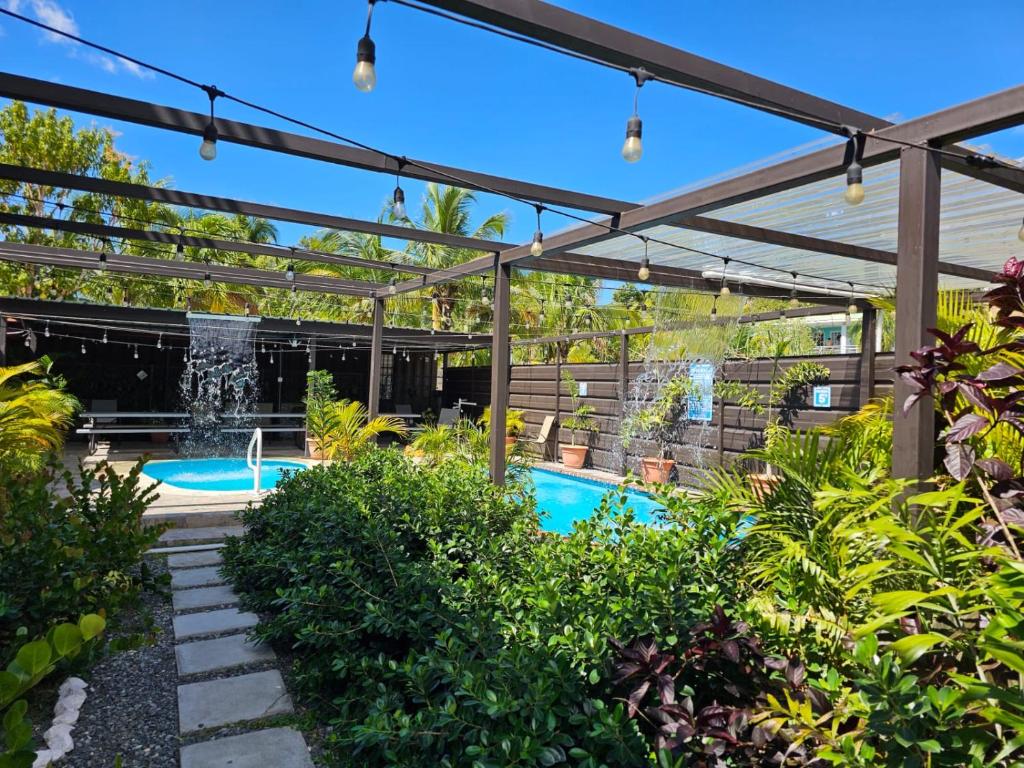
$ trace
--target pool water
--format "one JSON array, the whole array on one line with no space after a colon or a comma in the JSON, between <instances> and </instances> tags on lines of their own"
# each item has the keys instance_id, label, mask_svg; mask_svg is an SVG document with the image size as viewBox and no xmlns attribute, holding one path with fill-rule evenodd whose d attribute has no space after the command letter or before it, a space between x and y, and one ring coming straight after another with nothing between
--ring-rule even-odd
<instances>
[{"instance_id":1,"label":"pool water","mask_svg":"<svg viewBox=\"0 0 1024 768\"><path fill-rule=\"evenodd\" d=\"M170 486L197 491L253 491L254 475L243 458L205 458L159 461L149 461L144 468L144 474L155 480L160 480ZM303 470L305 465L297 462L266 460L262 461L261 490L271 490L278 484L285 470Z\"/></svg>"},{"instance_id":2,"label":"pool water","mask_svg":"<svg viewBox=\"0 0 1024 768\"><path fill-rule=\"evenodd\" d=\"M531 472L535 487L535 495L539 512L547 514L541 519L541 528L546 531L563 534L571 533L573 521L588 519L599 506L604 495L616 487L605 483L570 476L533 467ZM638 521L646 523L655 523L657 511L662 508L656 501L644 493L630 490L626 492L628 508L632 508Z\"/></svg>"}]
</instances>

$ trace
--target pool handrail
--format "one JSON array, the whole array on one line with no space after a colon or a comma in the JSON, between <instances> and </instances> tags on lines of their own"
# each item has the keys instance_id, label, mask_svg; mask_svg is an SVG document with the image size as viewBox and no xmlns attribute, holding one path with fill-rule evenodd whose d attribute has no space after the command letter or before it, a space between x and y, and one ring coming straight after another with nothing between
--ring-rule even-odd
<instances>
[{"instance_id":1,"label":"pool handrail","mask_svg":"<svg viewBox=\"0 0 1024 768\"><path fill-rule=\"evenodd\" d=\"M246 459L247 465L254 473L254 494L259 495L261 491L262 448L262 429L257 426L254 430L247 449ZM253 455L255 447L255 462L253 462Z\"/></svg>"}]
</instances>

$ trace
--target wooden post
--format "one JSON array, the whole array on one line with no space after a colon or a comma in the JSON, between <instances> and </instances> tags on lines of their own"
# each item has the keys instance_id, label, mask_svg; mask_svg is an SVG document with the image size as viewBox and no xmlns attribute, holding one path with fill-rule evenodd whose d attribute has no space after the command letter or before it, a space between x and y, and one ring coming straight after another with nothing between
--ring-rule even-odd
<instances>
[{"instance_id":1,"label":"wooden post","mask_svg":"<svg viewBox=\"0 0 1024 768\"><path fill-rule=\"evenodd\" d=\"M383 344L383 326L385 303L384 298L376 298L374 302L372 331L369 366L369 388L367 401L368 419L373 420L379 413L380 391L382 368Z\"/></svg>"},{"instance_id":2,"label":"wooden post","mask_svg":"<svg viewBox=\"0 0 1024 768\"><path fill-rule=\"evenodd\" d=\"M555 388L554 401L554 422L552 426L554 438L553 458L554 462L558 460L561 424L561 392L562 362L561 349L556 343L555 348L555 380L554 384ZM547 446L544 446L545 455L544 458L546 459Z\"/></svg>"},{"instance_id":3,"label":"wooden post","mask_svg":"<svg viewBox=\"0 0 1024 768\"><path fill-rule=\"evenodd\" d=\"M629 338L625 331L621 331L620 340L619 359L618 363L620 411L619 429L620 433L626 416L626 404L629 391ZM627 452L623 448L620 472L624 475L628 469Z\"/></svg>"},{"instance_id":4,"label":"wooden post","mask_svg":"<svg viewBox=\"0 0 1024 768\"><path fill-rule=\"evenodd\" d=\"M316 370L316 343L315 339L311 337L308 341L308 372L311 373ZM308 424L307 420L307 430L305 434L304 449L304 455L310 458ZM309 387L309 379L307 375L307 394Z\"/></svg>"},{"instance_id":5,"label":"wooden post","mask_svg":"<svg viewBox=\"0 0 1024 768\"><path fill-rule=\"evenodd\" d=\"M877 312L874 307L867 306L862 309L862 335L859 378L859 407L865 406L874 395L874 387L876 372L876 358Z\"/></svg>"},{"instance_id":6,"label":"wooden post","mask_svg":"<svg viewBox=\"0 0 1024 768\"><path fill-rule=\"evenodd\" d=\"M498 485L505 485L506 456L505 445L507 408L509 394L510 360L509 328L510 324L510 288L511 266L500 264L500 257L495 256L494 299L491 362L490 435L490 474L492 482Z\"/></svg>"},{"instance_id":7,"label":"wooden post","mask_svg":"<svg viewBox=\"0 0 1024 768\"><path fill-rule=\"evenodd\" d=\"M0 366L6 365L7 324L7 318L0 312Z\"/></svg>"},{"instance_id":8,"label":"wooden post","mask_svg":"<svg viewBox=\"0 0 1024 768\"><path fill-rule=\"evenodd\" d=\"M725 429L725 398L720 398L718 403L717 416L718 420L717 439L717 453L719 466L724 466L724 451Z\"/></svg>"},{"instance_id":9,"label":"wooden post","mask_svg":"<svg viewBox=\"0 0 1024 768\"><path fill-rule=\"evenodd\" d=\"M912 363L911 352L932 341L926 329L935 326L937 306L940 193L940 164L938 154L916 147L903 147L900 154L900 174L897 261L895 364L899 365ZM935 428L932 401L927 397L904 416L903 405L913 389L896 377L894 403L893 477L923 480L928 478L934 470Z\"/></svg>"}]
</instances>

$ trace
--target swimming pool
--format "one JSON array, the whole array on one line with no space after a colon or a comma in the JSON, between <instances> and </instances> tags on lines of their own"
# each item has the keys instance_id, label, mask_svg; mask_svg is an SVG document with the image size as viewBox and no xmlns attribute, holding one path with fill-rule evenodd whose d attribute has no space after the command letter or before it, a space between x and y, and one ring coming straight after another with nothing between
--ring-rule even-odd
<instances>
[{"instance_id":1,"label":"swimming pool","mask_svg":"<svg viewBox=\"0 0 1024 768\"><path fill-rule=\"evenodd\" d=\"M160 461L149 461L144 468L144 474L152 479L162 481L170 486L189 490L208 491L253 491L254 475L243 458L203 458ZM302 470L306 465L296 462L286 461L264 460L262 464L261 481L261 490L270 490L277 486L285 470Z\"/></svg>"},{"instance_id":2,"label":"swimming pool","mask_svg":"<svg viewBox=\"0 0 1024 768\"><path fill-rule=\"evenodd\" d=\"M563 534L571 533L573 521L588 519L599 506L604 495L615 486L587 479L579 478L534 467L531 472L534 483L538 511L547 515L541 519L541 528L546 531ZM656 513L661 507L655 500L643 493L631 490L626 493L628 507L632 508L638 521L646 523L656 523Z\"/></svg>"}]
</instances>

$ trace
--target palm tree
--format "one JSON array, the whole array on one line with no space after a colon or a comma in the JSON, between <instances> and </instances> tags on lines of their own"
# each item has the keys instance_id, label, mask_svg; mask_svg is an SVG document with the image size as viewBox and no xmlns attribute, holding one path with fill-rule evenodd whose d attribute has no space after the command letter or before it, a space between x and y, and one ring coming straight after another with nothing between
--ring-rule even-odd
<instances>
[{"instance_id":1,"label":"palm tree","mask_svg":"<svg viewBox=\"0 0 1024 768\"><path fill-rule=\"evenodd\" d=\"M44 358L17 366L0 367L0 468L7 472L36 470L43 462L47 453L58 450L63 444L66 429L71 425L74 412L80 407L78 400L64 390L61 382L47 379L51 363L49 358Z\"/></svg>"},{"instance_id":2,"label":"palm tree","mask_svg":"<svg viewBox=\"0 0 1024 768\"><path fill-rule=\"evenodd\" d=\"M350 461L373 446L380 435L389 433L404 437L409 431L403 419L392 416L378 416L369 421L367 408L358 401L341 400L328 407L327 426L322 447L324 458Z\"/></svg>"}]
</instances>

